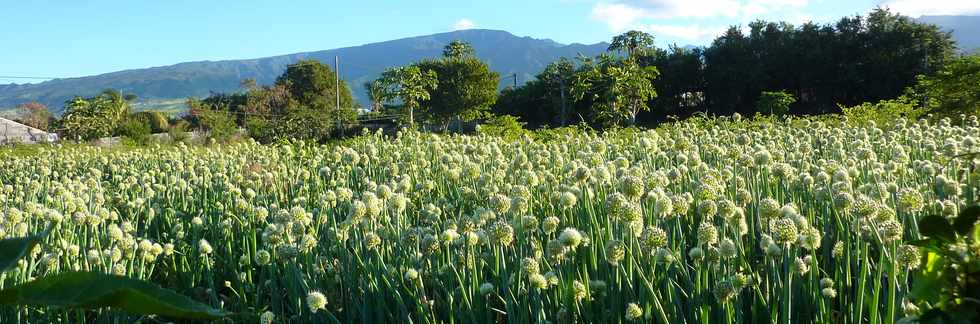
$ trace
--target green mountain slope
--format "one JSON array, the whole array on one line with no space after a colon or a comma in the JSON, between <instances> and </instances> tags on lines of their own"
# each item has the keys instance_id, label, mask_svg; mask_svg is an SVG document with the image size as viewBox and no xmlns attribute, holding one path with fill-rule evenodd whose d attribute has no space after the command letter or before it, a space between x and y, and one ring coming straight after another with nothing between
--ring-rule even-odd
<instances>
[{"instance_id":1,"label":"green mountain slope","mask_svg":"<svg viewBox=\"0 0 980 324\"><path fill-rule=\"evenodd\" d=\"M953 37L957 42L960 50L967 53L975 52L980 49L980 16L921 16L918 21L937 25L948 31L952 32Z\"/></svg>"},{"instance_id":2,"label":"green mountain slope","mask_svg":"<svg viewBox=\"0 0 980 324\"><path fill-rule=\"evenodd\" d=\"M585 45L579 44L563 45L553 41L516 36L504 31L488 30L464 30L322 51L283 55L256 59L190 62L160 67L120 71L93 76L52 80L34 84L14 84L0 85L0 107L12 107L24 102L36 100L49 106L53 112L60 114L64 101L76 95L93 95L108 87L137 95L142 103L140 107L152 107L157 102L167 102L191 96L202 97L213 91L222 92L237 91L241 79L254 78L261 84L271 84L287 65L302 59L316 59L333 66L335 56L341 57L340 74L352 87L356 98L364 106L369 106L362 83L372 80L386 68L405 64L422 59L441 56L443 46L456 38L472 43L478 57L488 62L492 69L506 76L517 73L519 82L529 79L558 57L574 57L580 53L591 56L603 51L608 45L604 43ZM510 77L502 77L501 86L514 82Z\"/></svg>"}]
</instances>

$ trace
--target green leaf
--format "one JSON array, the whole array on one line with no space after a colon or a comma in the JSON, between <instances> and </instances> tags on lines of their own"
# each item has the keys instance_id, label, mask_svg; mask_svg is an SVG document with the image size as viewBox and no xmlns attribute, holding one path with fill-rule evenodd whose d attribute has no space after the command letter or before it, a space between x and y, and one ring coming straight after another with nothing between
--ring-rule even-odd
<instances>
[{"instance_id":1,"label":"green leaf","mask_svg":"<svg viewBox=\"0 0 980 324\"><path fill-rule=\"evenodd\" d=\"M930 300L932 301L939 300L941 293L946 283L943 276L943 271L945 267L946 261L940 254L933 252L926 252L925 265L920 272L915 275L915 283L911 291L911 295L918 300Z\"/></svg>"},{"instance_id":2,"label":"green leaf","mask_svg":"<svg viewBox=\"0 0 980 324\"><path fill-rule=\"evenodd\" d=\"M215 319L229 315L230 313L215 309L169 290L150 283L126 277L93 272L65 272L41 278L31 282L0 291L0 304L15 305L51 306L90 309L110 307L116 310L143 315L160 315L169 317L191 319Z\"/></svg>"},{"instance_id":3,"label":"green leaf","mask_svg":"<svg viewBox=\"0 0 980 324\"><path fill-rule=\"evenodd\" d=\"M6 239L0 240L0 272L5 271L15 266L20 259L22 258L47 235L47 230L46 232L36 235L17 238Z\"/></svg>"},{"instance_id":4,"label":"green leaf","mask_svg":"<svg viewBox=\"0 0 980 324\"><path fill-rule=\"evenodd\" d=\"M971 231L980 217L980 205L972 205L961 211L953 223L953 227L957 233L961 235L965 235Z\"/></svg>"},{"instance_id":5,"label":"green leaf","mask_svg":"<svg viewBox=\"0 0 980 324\"><path fill-rule=\"evenodd\" d=\"M931 215L920 219L918 224L920 233L922 235L946 241L955 241L954 229L946 219L940 216Z\"/></svg>"}]
</instances>

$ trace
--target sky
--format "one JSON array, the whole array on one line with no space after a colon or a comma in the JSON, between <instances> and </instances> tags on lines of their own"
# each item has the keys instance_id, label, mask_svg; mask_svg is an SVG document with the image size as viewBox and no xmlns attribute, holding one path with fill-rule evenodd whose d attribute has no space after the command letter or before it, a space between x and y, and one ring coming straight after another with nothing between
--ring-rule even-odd
<instances>
[{"instance_id":1,"label":"sky","mask_svg":"<svg viewBox=\"0 0 980 324\"><path fill-rule=\"evenodd\" d=\"M483 1L439 0L376 0L340 1L288 0L270 1L248 0L77 0L45 1L0 0L0 84L39 82L44 79L9 78L13 76L52 78L77 77L130 69L169 65L186 61L243 59L336 48L462 29L477 28L505 30L517 35L551 39L561 43L594 43L608 40L619 33L629 30L642 30L655 35L658 45L705 45L730 25L744 26L755 19L786 21L797 24L808 21L827 23L846 15L865 14L879 5L910 16L945 14L980 15L980 0L505 0Z\"/></svg>"}]
</instances>

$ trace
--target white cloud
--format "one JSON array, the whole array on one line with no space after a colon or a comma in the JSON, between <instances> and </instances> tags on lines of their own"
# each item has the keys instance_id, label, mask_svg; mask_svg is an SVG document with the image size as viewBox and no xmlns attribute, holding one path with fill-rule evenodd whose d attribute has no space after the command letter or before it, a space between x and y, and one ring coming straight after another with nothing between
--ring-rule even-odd
<instances>
[{"instance_id":1,"label":"white cloud","mask_svg":"<svg viewBox=\"0 0 980 324\"><path fill-rule=\"evenodd\" d=\"M772 12L798 11L804 8L809 4L809 0L601 0L592 7L591 19L605 23L611 31L618 32L631 28L639 28L638 22L649 19L689 19L732 18L747 20ZM684 34L699 34L695 27L689 26ZM658 25L663 28L673 26Z\"/></svg>"},{"instance_id":2,"label":"white cloud","mask_svg":"<svg viewBox=\"0 0 980 324\"><path fill-rule=\"evenodd\" d=\"M807 10L811 0L596 0L589 17L606 25L611 32L618 33L631 29L649 32L660 39L677 40L695 43L704 43L724 33L730 25L746 24L756 19L770 20L777 17L795 24L801 24L815 19ZM876 0L880 1L917 1L915 0Z\"/></svg>"},{"instance_id":3,"label":"white cloud","mask_svg":"<svg viewBox=\"0 0 980 324\"><path fill-rule=\"evenodd\" d=\"M688 41L700 41L713 39L726 31L728 27L704 27L697 25L669 25L651 24L642 26L641 29L656 35L668 36L672 38L680 39Z\"/></svg>"},{"instance_id":4,"label":"white cloud","mask_svg":"<svg viewBox=\"0 0 980 324\"><path fill-rule=\"evenodd\" d=\"M454 30L460 30L471 29L475 27L476 26L474 22L468 19L464 18L459 20L454 24L453 29Z\"/></svg>"},{"instance_id":5,"label":"white cloud","mask_svg":"<svg viewBox=\"0 0 980 324\"><path fill-rule=\"evenodd\" d=\"M638 20L648 15L641 9L624 4L620 4L598 3L592 10L591 15L592 19L605 23L613 32L620 32L633 25Z\"/></svg>"},{"instance_id":6,"label":"white cloud","mask_svg":"<svg viewBox=\"0 0 980 324\"><path fill-rule=\"evenodd\" d=\"M881 5L901 14L913 17L918 17L922 15L949 15L980 14L980 1L974 0L885 0Z\"/></svg>"}]
</instances>

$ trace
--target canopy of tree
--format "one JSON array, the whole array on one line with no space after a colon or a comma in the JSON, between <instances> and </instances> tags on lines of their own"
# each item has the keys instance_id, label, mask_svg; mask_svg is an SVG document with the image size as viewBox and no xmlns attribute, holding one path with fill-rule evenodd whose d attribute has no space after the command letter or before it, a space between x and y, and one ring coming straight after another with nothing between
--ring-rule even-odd
<instances>
[{"instance_id":1,"label":"canopy of tree","mask_svg":"<svg viewBox=\"0 0 980 324\"><path fill-rule=\"evenodd\" d=\"M328 138L340 126L346 125L356 118L357 103L352 98L350 89L343 80L338 83L335 73L330 67L314 60L305 60L288 66L286 70L277 80L275 84L268 86L259 86L252 80L242 81L243 92L227 94L215 93L203 100L189 99L188 106L192 108L189 118L192 125L212 131L212 136L221 137L232 135L239 127L245 128L252 137L265 142L283 139L299 139L322 140ZM339 96L339 110L336 104Z\"/></svg>"},{"instance_id":2,"label":"canopy of tree","mask_svg":"<svg viewBox=\"0 0 980 324\"><path fill-rule=\"evenodd\" d=\"M973 55L955 59L944 66L939 72L929 76L919 76L917 84L908 90L910 97L917 99L928 112L941 116L950 116L962 114L980 114L980 55Z\"/></svg>"},{"instance_id":3,"label":"canopy of tree","mask_svg":"<svg viewBox=\"0 0 980 324\"><path fill-rule=\"evenodd\" d=\"M481 117L497 100L497 87L500 78L499 74L491 70L488 65L477 58L474 54L472 47L467 43L459 41L453 41L445 47L443 58L424 60L415 64L424 74L433 73L437 79L435 87L430 90L429 98L421 100L420 106L424 107L425 117L430 122L442 125L443 129L447 129L450 122L454 119L466 121Z\"/></svg>"},{"instance_id":4,"label":"canopy of tree","mask_svg":"<svg viewBox=\"0 0 980 324\"><path fill-rule=\"evenodd\" d=\"M417 66L413 65L388 69L369 88L375 100L383 103L387 102L400 101L404 107L408 109L408 124L414 126L414 112L419 106L421 101L431 99L430 91L436 89L438 85L438 75L432 70L423 71Z\"/></svg>"},{"instance_id":5,"label":"canopy of tree","mask_svg":"<svg viewBox=\"0 0 980 324\"><path fill-rule=\"evenodd\" d=\"M65 107L65 114L61 122L69 139L79 138L87 140L110 136L118 126L129 114L129 102L135 98L129 96L125 96L117 90L106 90L95 97L87 98L76 97L66 102Z\"/></svg>"},{"instance_id":6,"label":"canopy of tree","mask_svg":"<svg viewBox=\"0 0 980 324\"><path fill-rule=\"evenodd\" d=\"M657 67L660 77L653 79L654 94L645 100L651 111L638 110L636 118L639 124L650 124L665 120L671 116L684 117L697 112L752 115L757 112L762 92L783 91L796 100L789 107L790 112L800 114L840 112L839 105L849 106L898 97L916 82L917 75L931 75L953 59L955 46L948 33L933 25L919 23L912 19L892 13L884 9L876 9L867 16L845 17L832 24L820 25L811 23L795 26L785 23L757 21L750 24L745 32L736 26L731 28L707 47L688 49L673 46L665 50L651 47L652 36L637 32L629 32L614 38L610 50L626 54L627 61L636 61L640 67ZM556 109L561 101L562 83L549 81L554 73L547 69L520 89L504 90L494 112L515 114L530 126L559 125L562 119ZM595 124L601 121L592 119L579 109L595 104L596 96L584 95L567 100L566 107L582 121ZM575 69L577 73L596 68L592 61L582 61ZM601 104L612 105L616 101L600 100Z\"/></svg>"}]
</instances>

